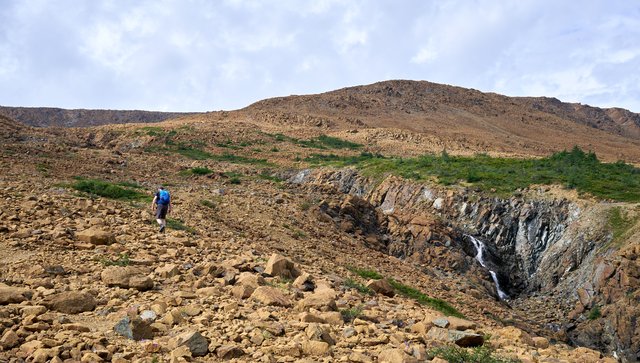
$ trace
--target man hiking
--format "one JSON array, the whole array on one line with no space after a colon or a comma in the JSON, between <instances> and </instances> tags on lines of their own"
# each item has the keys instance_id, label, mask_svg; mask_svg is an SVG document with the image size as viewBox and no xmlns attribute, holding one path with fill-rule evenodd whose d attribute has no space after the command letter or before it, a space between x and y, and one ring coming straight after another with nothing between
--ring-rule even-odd
<instances>
[{"instance_id":1,"label":"man hiking","mask_svg":"<svg viewBox=\"0 0 640 363\"><path fill-rule=\"evenodd\" d=\"M166 226L166 215L171 212L171 206L170 195L168 191L161 186L155 194L152 203L151 208L156 210L155 214L157 222L160 226L159 233L164 233Z\"/></svg>"}]
</instances>

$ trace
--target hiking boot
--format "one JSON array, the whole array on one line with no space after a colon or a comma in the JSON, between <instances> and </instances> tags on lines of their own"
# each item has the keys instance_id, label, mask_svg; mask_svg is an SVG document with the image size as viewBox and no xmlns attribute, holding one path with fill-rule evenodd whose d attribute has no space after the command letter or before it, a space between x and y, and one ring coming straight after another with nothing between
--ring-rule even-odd
<instances>
[{"instance_id":1,"label":"hiking boot","mask_svg":"<svg viewBox=\"0 0 640 363\"><path fill-rule=\"evenodd\" d=\"M165 231L165 227L163 224L160 228L159 232L162 233L166 232Z\"/></svg>"}]
</instances>

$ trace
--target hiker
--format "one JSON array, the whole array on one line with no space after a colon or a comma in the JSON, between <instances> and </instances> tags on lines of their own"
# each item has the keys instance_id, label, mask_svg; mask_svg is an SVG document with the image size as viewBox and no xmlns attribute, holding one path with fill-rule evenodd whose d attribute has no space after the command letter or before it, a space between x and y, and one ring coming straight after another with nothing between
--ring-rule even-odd
<instances>
[{"instance_id":1,"label":"hiker","mask_svg":"<svg viewBox=\"0 0 640 363\"><path fill-rule=\"evenodd\" d=\"M157 222L160 226L159 233L164 233L166 226L166 215L171 212L171 207L170 194L165 188L161 186L155 194L152 203L151 208L156 210L155 214Z\"/></svg>"}]
</instances>

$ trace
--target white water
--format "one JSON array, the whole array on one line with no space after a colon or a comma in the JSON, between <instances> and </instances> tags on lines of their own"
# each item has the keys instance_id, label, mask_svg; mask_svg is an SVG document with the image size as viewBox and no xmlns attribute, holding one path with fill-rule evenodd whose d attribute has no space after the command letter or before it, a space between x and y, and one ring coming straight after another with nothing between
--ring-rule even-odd
<instances>
[{"instance_id":1,"label":"white water","mask_svg":"<svg viewBox=\"0 0 640 363\"><path fill-rule=\"evenodd\" d=\"M488 269L485 263L484 258L484 252L485 246L483 242L470 235L466 235L469 237L477 251L475 258L483 267ZM498 296L502 301L510 298L501 288L496 272L492 270L488 270L493 280L497 290Z\"/></svg>"}]
</instances>

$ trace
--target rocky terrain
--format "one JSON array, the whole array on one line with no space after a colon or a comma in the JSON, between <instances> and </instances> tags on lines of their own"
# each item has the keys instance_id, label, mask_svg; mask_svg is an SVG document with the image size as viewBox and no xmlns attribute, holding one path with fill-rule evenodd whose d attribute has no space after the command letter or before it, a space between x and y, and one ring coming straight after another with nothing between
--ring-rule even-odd
<instances>
[{"instance_id":1,"label":"rocky terrain","mask_svg":"<svg viewBox=\"0 0 640 363\"><path fill-rule=\"evenodd\" d=\"M77 109L71 110L56 108L34 107L18 107L0 106L0 115L10 118L26 125L38 127L49 127L53 126L64 127L79 127L96 126L108 124L133 123L154 123L187 115L187 113L165 112L157 112L133 110L124 111L120 110L95 110Z\"/></svg>"},{"instance_id":2,"label":"rocky terrain","mask_svg":"<svg viewBox=\"0 0 640 363\"><path fill-rule=\"evenodd\" d=\"M330 116L304 110L305 103L282 112L277 99L236 112L208 113L155 124L106 125L92 128L32 128L0 116L0 362L116 361L115 362L181 362L181 361L296 362L443 362L437 350L458 346L467 354L482 346L504 362L631 362L639 359L638 254L640 254L638 203L607 202L579 195L558 186L534 186L508 196L495 196L464 185L443 186L432 181L411 181L389 175L363 176L356 169L312 168L305 158L320 153L346 155L363 151L411 155L432 149L439 152L443 141L452 152L485 152L498 144L459 143L469 147L449 148L450 140L443 132L416 131L401 119L395 129L371 123L382 118L355 110ZM574 134L595 146L601 140L605 154L608 147L631 158L638 152L633 138L618 129L595 131L589 140L579 127ZM173 194L173 208L167 233L159 233L150 208L151 193L164 184ZM82 192L81 181L101 180L111 191L124 189L131 193L119 199ZM497 148L497 154L536 156L555 147L553 139L543 148ZM332 147L317 138L323 134L365 144L355 149ZM508 300L500 300L492 273L509 296ZM482 262L471 236L486 244ZM392 82L389 96L408 91ZM378 94L376 85L364 94ZM615 149L616 141L631 147Z\"/></svg>"}]
</instances>

